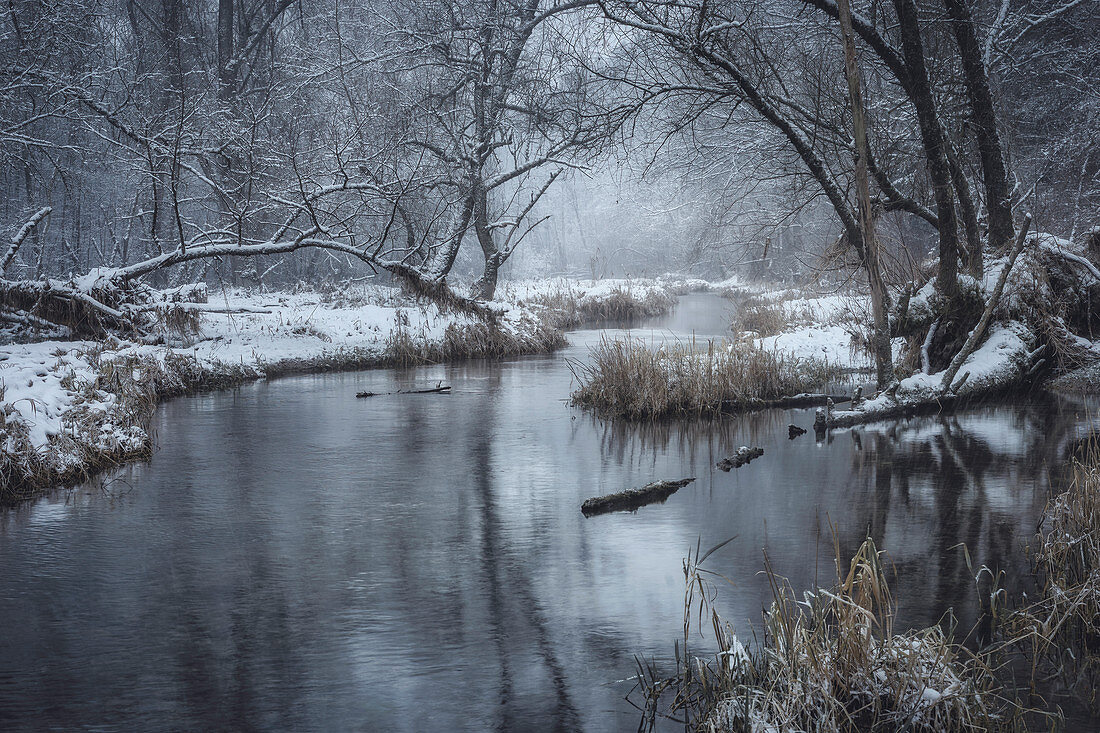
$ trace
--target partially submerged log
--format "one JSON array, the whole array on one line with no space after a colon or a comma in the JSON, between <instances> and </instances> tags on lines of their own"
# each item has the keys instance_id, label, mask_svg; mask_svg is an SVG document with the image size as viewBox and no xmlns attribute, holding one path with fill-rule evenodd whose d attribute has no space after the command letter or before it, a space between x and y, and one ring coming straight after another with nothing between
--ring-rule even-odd
<instances>
[{"instance_id":1,"label":"partially submerged log","mask_svg":"<svg viewBox=\"0 0 1100 733\"><path fill-rule=\"evenodd\" d=\"M806 433L807 430L796 425L792 424L788 426L788 437L792 440Z\"/></svg>"},{"instance_id":2,"label":"partially submerged log","mask_svg":"<svg viewBox=\"0 0 1100 733\"><path fill-rule=\"evenodd\" d=\"M734 456L720 460L715 466L721 470L727 472L734 468L738 468L750 462L756 458L764 454L764 449L757 447L751 447L743 446L738 449Z\"/></svg>"},{"instance_id":3,"label":"partially submerged log","mask_svg":"<svg viewBox=\"0 0 1100 733\"><path fill-rule=\"evenodd\" d=\"M796 395L771 399L739 400L727 400L723 402L721 407L724 412L739 412L749 410L753 410L777 408L788 408L793 409L820 406L830 402L837 403L849 402L851 397L840 395L833 395L822 393L803 393Z\"/></svg>"},{"instance_id":4,"label":"partially submerged log","mask_svg":"<svg viewBox=\"0 0 1100 733\"><path fill-rule=\"evenodd\" d=\"M450 393L451 389L451 385L443 385L440 381L435 388L400 390L392 392L380 393L376 393L368 391L360 392L356 394L356 398L367 398L377 396L399 394L421 394L444 393Z\"/></svg>"},{"instance_id":5,"label":"partially submerged log","mask_svg":"<svg viewBox=\"0 0 1100 733\"><path fill-rule=\"evenodd\" d=\"M670 496L684 486L695 481L694 477L677 480L657 481L637 489L631 489L599 497L590 498L583 502L581 510L585 517L617 511L634 511L643 506L654 503L664 502Z\"/></svg>"}]
</instances>

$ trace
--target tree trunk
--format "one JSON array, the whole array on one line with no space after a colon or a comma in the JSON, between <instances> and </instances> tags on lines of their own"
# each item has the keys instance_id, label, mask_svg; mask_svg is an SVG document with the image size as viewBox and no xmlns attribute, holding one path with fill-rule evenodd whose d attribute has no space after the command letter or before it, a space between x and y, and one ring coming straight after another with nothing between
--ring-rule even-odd
<instances>
[{"instance_id":1,"label":"tree trunk","mask_svg":"<svg viewBox=\"0 0 1100 733\"><path fill-rule=\"evenodd\" d=\"M860 79L848 0L838 0L845 69L853 118L853 129L855 146L854 161L859 218L863 236L864 264L870 285L874 333L873 345L876 367L876 380L880 390L892 381L893 373L892 353L889 335L885 285L882 279L870 197L868 166L869 150Z\"/></svg>"},{"instance_id":2,"label":"tree trunk","mask_svg":"<svg viewBox=\"0 0 1100 733\"><path fill-rule=\"evenodd\" d=\"M482 185L476 188L473 218L475 231L485 259L483 274L474 285L472 291L472 297L477 300L491 300L494 296L497 283L499 269L502 263L502 257L489 226L487 206L487 193Z\"/></svg>"},{"instance_id":3,"label":"tree trunk","mask_svg":"<svg viewBox=\"0 0 1100 733\"><path fill-rule=\"evenodd\" d=\"M981 238L977 217L977 211L973 199L969 182L951 146L947 146L947 154L954 186L964 224L964 229L966 237L966 260L969 274L976 278L981 278L984 270L984 263Z\"/></svg>"},{"instance_id":4,"label":"tree trunk","mask_svg":"<svg viewBox=\"0 0 1100 733\"><path fill-rule=\"evenodd\" d=\"M440 282L444 281L449 274L456 260L458 252L472 217L475 196L471 193L463 198L461 210L453 214L451 227L446 233L441 248L432 255L432 261L426 269L426 276Z\"/></svg>"},{"instance_id":5,"label":"tree trunk","mask_svg":"<svg viewBox=\"0 0 1100 733\"><path fill-rule=\"evenodd\" d=\"M989 219L989 246L992 251L1000 251L1012 241L1014 234L1007 172L997 126L996 115L987 73L970 10L965 0L944 0L960 52L982 168Z\"/></svg>"},{"instance_id":6,"label":"tree trunk","mask_svg":"<svg viewBox=\"0 0 1100 733\"><path fill-rule=\"evenodd\" d=\"M234 6L235 0L219 0L218 6L217 29L217 53L219 84L219 99L225 100L234 86L234 75L231 64L234 51L235 30L234 23Z\"/></svg>"},{"instance_id":7,"label":"tree trunk","mask_svg":"<svg viewBox=\"0 0 1100 733\"><path fill-rule=\"evenodd\" d=\"M950 168L947 157L943 130L938 117L927 71L917 10L914 0L893 0L898 18L904 60L910 79L911 95L916 111L936 203L939 226L939 269L937 277L937 290L946 298L954 298L958 289L957 275L958 263L958 227Z\"/></svg>"}]
</instances>

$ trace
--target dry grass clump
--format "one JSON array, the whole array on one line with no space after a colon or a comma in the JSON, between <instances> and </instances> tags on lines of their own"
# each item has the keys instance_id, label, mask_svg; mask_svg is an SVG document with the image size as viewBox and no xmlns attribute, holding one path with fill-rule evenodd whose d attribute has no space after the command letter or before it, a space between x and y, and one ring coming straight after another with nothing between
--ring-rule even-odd
<instances>
[{"instance_id":1,"label":"dry grass clump","mask_svg":"<svg viewBox=\"0 0 1100 733\"><path fill-rule=\"evenodd\" d=\"M382 356L374 358L376 367L385 365L402 367L475 358L501 358L520 355L548 353L567 345L563 333L542 319L526 319L516 328L507 328L495 323L476 321L448 324L441 341L432 341L424 331L416 332L399 322L387 335Z\"/></svg>"},{"instance_id":2,"label":"dry grass clump","mask_svg":"<svg viewBox=\"0 0 1100 733\"><path fill-rule=\"evenodd\" d=\"M791 319L787 308L781 303L752 296L746 296L740 300L733 316L731 327L734 333L739 334L746 332L752 332L758 337L764 338L777 335L788 329L791 324Z\"/></svg>"},{"instance_id":3,"label":"dry grass clump","mask_svg":"<svg viewBox=\"0 0 1100 733\"><path fill-rule=\"evenodd\" d=\"M703 414L762 406L818 388L840 374L836 368L821 360L800 358L759 348L751 344L708 341L704 349L694 342L669 344L650 349L637 340L613 340L605 338L591 350L591 363L570 365L581 386L572 394L573 404L592 408L604 416L635 418L651 418L674 415Z\"/></svg>"},{"instance_id":4,"label":"dry grass clump","mask_svg":"<svg viewBox=\"0 0 1100 733\"><path fill-rule=\"evenodd\" d=\"M654 718L659 708L655 695L674 693L668 713L687 723L688 729L725 733L736 731L803 731L815 733L922 731L1026 731L1019 703L1007 697L994 676L990 660L963 647L937 626L900 634L894 630L896 608L880 552L868 537L845 569L837 546L837 578L834 587L805 593L802 601L797 601L790 586L768 569L774 600L764 617L764 640L751 655L712 609L713 590L698 552L683 564L688 587L685 599L685 651L676 678L647 686L647 709ZM692 618L706 619L720 647L712 659L689 658L686 645Z\"/></svg>"},{"instance_id":5,"label":"dry grass clump","mask_svg":"<svg viewBox=\"0 0 1100 733\"><path fill-rule=\"evenodd\" d=\"M201 333L202 319L202 313L184 303L169 301L155 306L151 312L151 317L156 328L168 336L174 336L184 339L189 339Z\"/></svg>"},{"instance_id":6,"label":"dry grass clump","mask_svg":"<svg viewBox=\"0 0 1100 733\"><path fill-rule=\"evenodd\" d=\"M676 302L675 297L668 292L646 288L636 290L628 286L614 288L606 294L591 295L571 289L561 289L535 295L528 299L528 304L545 310L545 318L555 327L561 329L574 328L582 324L608 320L627 321L638 318L658 316L669 312Z\"/></svg>"},{"instance_id":7,"label":"dry grass clump","mask_svg":"<svg viewBox=\"0 0 1100 733\"><path fill-rule=\"evenodd\" d=\"M1072 461L1069 487L1051 501L1045 516L1046 530L1039 533L1034 561L1041 588L1037 599L1008 618L1007 633L1017 641L1023 640L1029 648L1025 650L1032 660L1033 677L1040 667L1072 688L1092 707L1098 704L1096 682L1100 669L1100 442L1094 436L1083 445L1082 454Z\"/></svg>"}]
</instances>

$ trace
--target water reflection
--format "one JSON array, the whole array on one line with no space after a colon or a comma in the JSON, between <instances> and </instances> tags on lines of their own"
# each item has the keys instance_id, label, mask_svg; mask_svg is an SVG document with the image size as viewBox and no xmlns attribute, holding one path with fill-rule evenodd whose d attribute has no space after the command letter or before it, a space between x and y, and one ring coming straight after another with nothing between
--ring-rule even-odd
<instances>
[{"instance_id":1,"label":"water reflection","mask_svg":"<svg viewBox=\"0 0 1100 733\"><path fill-rule=\"evenodd\" d=\"M968 624L976 617L972 578L956 545L965 541L976 563L1022 571L1023 552L1068 450L1089 428L1095 404L1050 397L831 433L820 445L809 435L788 441L787 424L811 425L813 410L775 410L716 420L642 425L601 421L567 406L571 378L563 358L582 358L598 331L585 331L567 353L553 357L290 379L167 403L155 415L161 448L149 463L124 467L104 490L89 486L0 514L0 616L0 729L197 730L225 729L366 730L634 730L639 720L624 697L636 654L668 657L681 624L682 559L688 547L738 537L710 559L736 585L720 595L720 610L742 630L758 621L769 590L759 573L765 546L778 570L801 589L832 575L830 519L849 552L870 532L896 563L903 622L929 624L951 607ZM699 478L660 505L585 520L578 508L586 497L685 475ZM454 394L353 398L355 391L390 391L439 381L453 384ZM719 333L726 317L699 299L688 301L698 332ZM766 455L727 474L713 466L742 445L760 445ZM632 333L662 338L670 323L662 320Z\"/></svg>"}]
</instances>

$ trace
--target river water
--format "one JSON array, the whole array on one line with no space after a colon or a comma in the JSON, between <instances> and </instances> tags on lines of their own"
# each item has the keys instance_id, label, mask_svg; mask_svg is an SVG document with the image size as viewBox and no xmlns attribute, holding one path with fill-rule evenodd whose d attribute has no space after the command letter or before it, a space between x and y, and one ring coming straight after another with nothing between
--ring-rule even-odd
<instances>
[{"instance_id":1,"label":"river water","mask_svg":"<svg viewBox=\"0 0 1100 733\"><path fill-rule=\"evenodd\" d=\"M1024 551L1074 441L1085 432L1096 405L1065 396L1041 395L946 416L927 417L787 440L788 423L811 427L813 410L771 410L726 419L638 425L601 421L568 405L572 376L566 360L581 358L608 329L573 332L571 347L554 356L290 378L166 402L153 417L160 448L148 463L129 465L91 484L0 512L0 730L194 731L225 730L402 731L636 729L640 717L627 699L637 654L667 660L683 625L683 557L700 542L705 547L736 536L706 563L732 581L717 595L717 608L747 638L769 598L762 551L797 590L828 581L833 574L831 524L847 552L870 532L897 567L897 591L905 624L932 624L951 608L965 626L975 620L973 577L958 546L965 542L975 563L1023 574ZM724 335L730 306L713 296L686 296L672 315L641 324L630 333L649 340ZM585 498L663 479L698 477L661 505L585 519L578 508ZM764 457L726 474L713 466L743 444L764 447ZM454 387L450 395L390 395L357 401L355 393L435 385L440 380Z\"/></svg>"}]
</instances>

